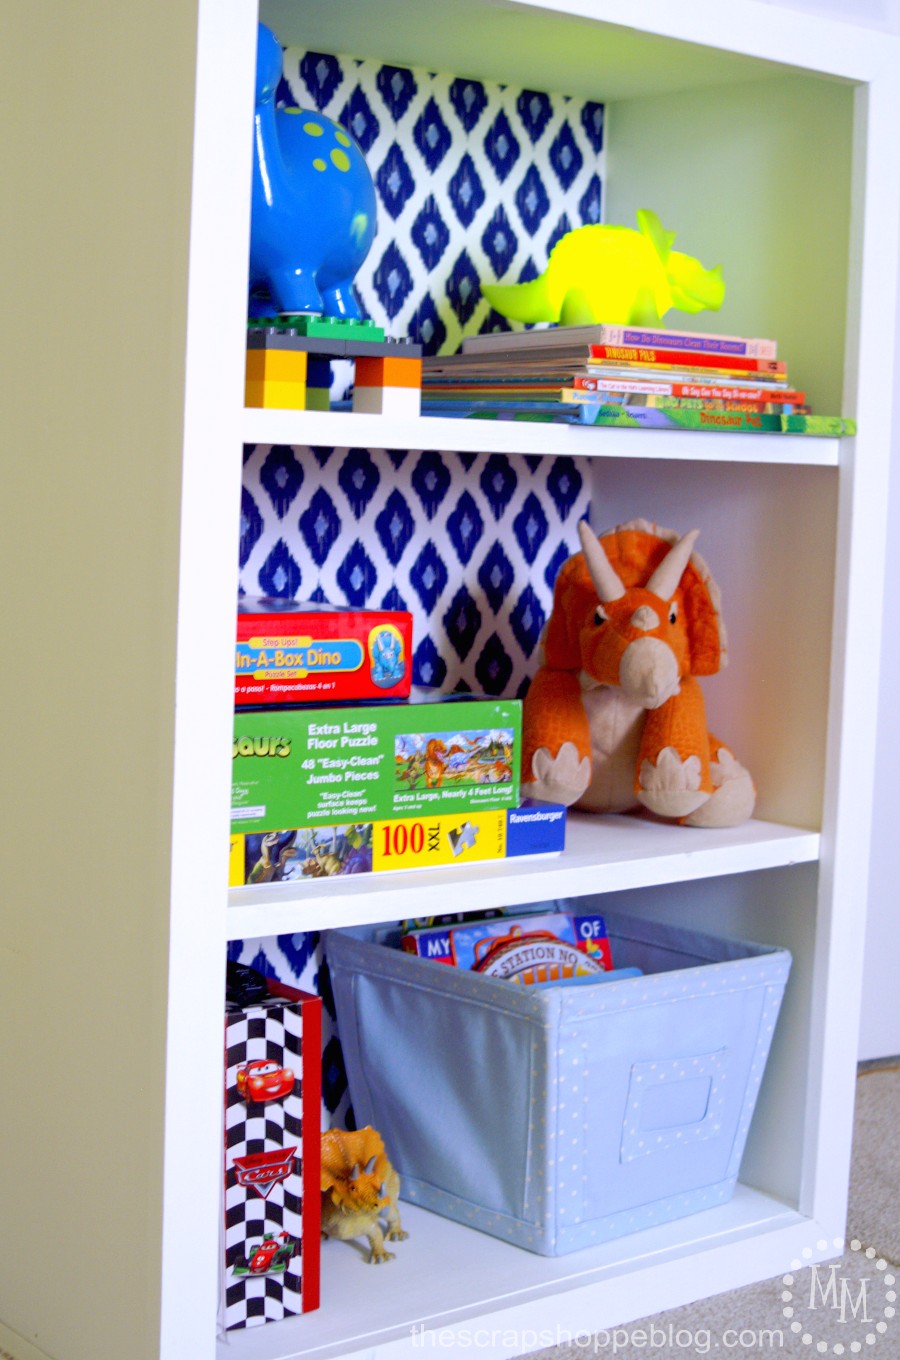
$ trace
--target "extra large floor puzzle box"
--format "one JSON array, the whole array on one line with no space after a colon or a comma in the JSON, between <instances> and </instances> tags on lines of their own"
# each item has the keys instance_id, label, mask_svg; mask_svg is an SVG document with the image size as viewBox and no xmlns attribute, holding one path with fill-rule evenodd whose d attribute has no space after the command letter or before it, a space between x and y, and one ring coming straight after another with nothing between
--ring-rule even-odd
<instances>
[{"instance_id":1,"label":"extra large floor puzzle box","mask_svg":"<svg viewBox=\"0 0 900 1360\"><path fill-rule=\"evenodd\" d=\"M545 1256L560 1255L724 1203L733 1192L790 965L786 950L715 938L677 927L605 913L615 968L640 968L645 975L578 987L529 988L429 960L339 931L328 932L326 949L355 1120L378 1127L400 1176L402 1198Z\"/></svg>"},{"instance_id":2,"label":"extra large floor puzzle box","mask_svg":"<svg viewBox=\"0 0 900 1360\"><path fill-rule=\"evenodd\" d=\"M434 813L457 814L515 807L518 803L521 744L521 701L512 700L444 700L340 708L237 711L234 722L231 830L233 834L382 821Z\"/></svg>"}]
</instances>

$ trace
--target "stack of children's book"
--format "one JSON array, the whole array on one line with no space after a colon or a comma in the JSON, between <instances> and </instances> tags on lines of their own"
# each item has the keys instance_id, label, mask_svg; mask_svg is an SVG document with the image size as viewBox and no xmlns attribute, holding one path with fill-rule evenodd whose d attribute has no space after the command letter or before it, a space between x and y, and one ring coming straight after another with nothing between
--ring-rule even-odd
<instances>
[{"instance_id":1,"label":"stack of children's book","mask_svg":"<svg viewBox=\"0 0 900 1360\"><path fill-rule=\"evenodd\" d=\"M463 340L462 353L424 360L422 413L480 418L542 420L581 424L673 429L797 433L832 436L856 433L854 422L843 417L812 414L803 391L792 386L774 340L727 335L600 324L480 335Z\"/></svg>"}]
</instances>

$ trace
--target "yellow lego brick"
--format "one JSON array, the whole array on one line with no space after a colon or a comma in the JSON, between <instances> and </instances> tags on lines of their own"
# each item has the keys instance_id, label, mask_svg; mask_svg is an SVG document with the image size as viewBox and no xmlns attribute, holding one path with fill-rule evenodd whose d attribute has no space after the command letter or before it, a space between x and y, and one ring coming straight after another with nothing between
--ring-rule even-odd
<instances>
[{"instance_id":1,"label":"yellow lego brick","mask_svg":"<svg viewBox=\"0 0 900 1360\"><path fill-rule=\"evenodd\" d=\"M307 390L305 384L294 382L254 382L248 381L245 387L245 406L255 408L302 410L307 409Z\"/></svg>"},{"instance_id":2,"label":"yellow lego brick","mask_svg":"<svg viewBox=\"0 0 900 1360\"><path fill-rule=\"evenodd\" d=\"M307 376L307 367L308 357L306 351L280 350L247 350L246 374L248 382L255 381L297 382L305 384Z\"/></svg>"}]
</instances>

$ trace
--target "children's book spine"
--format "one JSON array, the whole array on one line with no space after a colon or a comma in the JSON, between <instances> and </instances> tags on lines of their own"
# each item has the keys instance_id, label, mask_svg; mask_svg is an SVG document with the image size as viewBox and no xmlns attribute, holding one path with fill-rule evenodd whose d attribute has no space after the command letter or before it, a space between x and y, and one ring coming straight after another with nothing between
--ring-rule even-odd
<instances>
[{"instance_id":1,"label":"children's book spine","mask_svg":"<svg viewBox=\"0 0 900 1360\"><path fill-rule=\"evenodd\" d=\"M428 415L455 416L465 416L477 413L491 414L500 411L510 411L563 416L578 419L574 411L563 406L560 401L557 388L549 399L541 401L525 399L521 400L508 394L482 399L467 398L458 400L426 402L422 403L423 412Z\"/></svg>"},{"instance_id":2,"label":"children's book spine","mask_svg":"<svg viewBox=\"0 0 900 1360\"><path fill-rule=\"evenodd\" d=\"M691 431L708 430L768 433L781 433L783 416L775 414L758 414L690 409L677 410L642 407L619 407L598 403L596 407L588 405L582 406L582 423L588 425L639 428L678 429Z\"/></svg>"},{"instance_id":3,"label":"children's book spine","mask_svg":"<svg viewBox=\"0 0 900 1360\"><path fill-rule=\"evenodd\" d=\"M597 337L596 343L619 346L638 346L688 350L705 354L730 355L773 360L777 355L777 342L773 339L744 337L711 333L695 333L663 330L657 331L625 326L602 326L603 335Z\"/></svg>"},{"instance_id":4,"label":"children's book spine","mask_svg":"<svg viewBox=\"0 0 900 1360\"><path fill-rule=\"evenodd\" d=\"M799 433L816 436L837 437L857 434L857 425L853 419L837 416L798 413L782 416L782 428L785 433Z\"/></svg>"},{"instance_id":5,"label":"children's book spine","mask_svg":"<svg viewBox=\"0 0 900 1360\"><path fill-rule=\"evenodd\" d=\"M587 374L575 374L573 380L572 395L567 400L590 400L598 393L617 393L642 393L653 395L704 399L755 400L762 402L784 402L794 405L802 405L805 401L805 393L799 390L767 384L751 383L702 383L660 379L629 379L603 378Z\"/></svg>"},{"instance_id":6,"label":"children's book spine","mask_svg":"<svg viewBox=\"0 0 900 1360\"><path fill-rule=\"evenodd\" d=\"M783 361L717 353L707 357L691 350L646 346L625 346L590 344L590 364L612 363L618 366L630 365L694 368L777 375L786 374L786 365Z\"/></svg>"},{"instance_id":7,"label":"children's book spine","mask_svg":"<svg viewBox=\"0 0 900 1360\"><path fill-rule=\"evenodd\" d=\"M700 332L682 332L675 330L653 330L629 326L598 323L594 325L494 333L468 337L462 343L463 354L490 353L508 348L523 349L568 345L578 342L625 346L645 346L686 349L705 354L727 354L774 360L777 355L777 343L774 339Z\"/></svg>"},{"instance_id":8,"label":"children's book spine","mask_svg":"<svg viewBox=\"0 0 900 1360\"><path fill-rule=\"evenodd\" d=\"M560 398L564 406L576 406L595 404L600 400L604 405L631 410L636 407L663 409L727 410L742 411L752 414L792 414L803 412L803 401L789 402L750 399L697 398L637 393L605 393L601 394L576 393L564 388L560 393Z\"/></svg>"},{"instance_id":9,"label":"children's book spine","mask_svg":"<svg viewBox=\"0 0 900 1360\"><path fill-rule=\"evenodd\" d=\"M505 421L518 421L560 424L582 424L582 420L576 409L568 410L557 403L555 407L538 410L524 410L516 405L497 405L484 409L474 409L470 406L464 406L457 412L441 411L433 414L450 415L456 414L466 418Z\"/></svg>"},{"instance_id":10,"label":"children's book spine","mask_svg":"<svg viewBox=\"0 0 900 1360\"><path fill-rule=\"evenodd\" d=\"M468 382L424 388L421 395L425 401L464 401L479 397L513 396L517 397L544 396L554 396L559 390L560 378L548 378L546 382L520 382L516 377L494 382Z\"/></svg>"}]
</instances>

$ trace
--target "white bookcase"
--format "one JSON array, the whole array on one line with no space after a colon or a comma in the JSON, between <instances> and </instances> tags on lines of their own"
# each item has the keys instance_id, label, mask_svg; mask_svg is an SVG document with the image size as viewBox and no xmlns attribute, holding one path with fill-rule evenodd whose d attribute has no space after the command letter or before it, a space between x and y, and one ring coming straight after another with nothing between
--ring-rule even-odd
<instances>
[{"instance_id":1,"label":"white bookcase","mask_svg":"<svg viewBox=\"0 0 900 1360\"><path fill-rule=\"evenodd\" d=\"M146 1023L160 1061L126 1085L128 1107L147 1132L139 1150L147 1171L133 1269L108 1275L73 1261L91 1190L64 1197L32 1167L31 1212L59 1229L58 1289L46 1281L29 1297L25 1277L12 1272L0 1341L18 1360L105 1360L126 1310L136 1319L129 1353L169 1360L268 1360L361 1353L387 1360L417 1352L413 1328L486 1329L496 1356L613 1325L782 1272L801 1250L843 1233L849 1163L877 694L872 635L880 620L889 453L900 164L900 48L895 38L745 0L634 0L625 8L611 0L263 0L261 14L284 42L595 98L608 109L606 221L632 223L636 207L653 207L705 263L730 256L728 301L711 328L774 336L818 411L856 416L860 434L848 440L602 430L246 410L242 404L256 7L248 0L199 0L185 362L153 373L154 391L169 409L185 388L177 616L151 613L152 637L168 637L162 694L175 676L174 722L159 729L174 744L153 772L172 794L172 825L153 844L171 857L170 905L120 943L81 891L84 953L136 961L145 934L154 989L139 1014L119 989L96 998L95 1033L119 1045L123 1021ZM701 528L700 546L723 590L732 662L706 689L713 727L735 745L759 783L758 819L733 831L693 831L631 820L572 817L566 855L552 862L227 891L231 687L241 454L244 442L578 455L591 479L596 529L639 514L679 529ZM409 1207L410 1240L387 1269L368 1271L351 1252L329 1255L318 1313L216 1340L221 1119L221 1031L225 941L453 910L532 902L564 894L789 947L795 964L736 1194L731 1204L577 1254L547 1260ZM174 568L174 480L168 474L141 513L160 522L169 586ZM112 1177L104 1223L127 1225L134 1179ZM90 826L80 773L63 776L75 826ZM180 58L169 128L188 116L188 57ZM48 905L32 902L34 924L22 926L32 958ZM53 979L65 989L70 959L54 962ZM85 1137L75 1152L89 1166L96 1159ZM6 1161L13 1206L20 1174ZM125 1164L136 1178L138 1153L124 1149ZM71 644L76 663L89 655L86 641ZM96 773L109 800L115 774Z\"/></svg>"}]
</instances>

